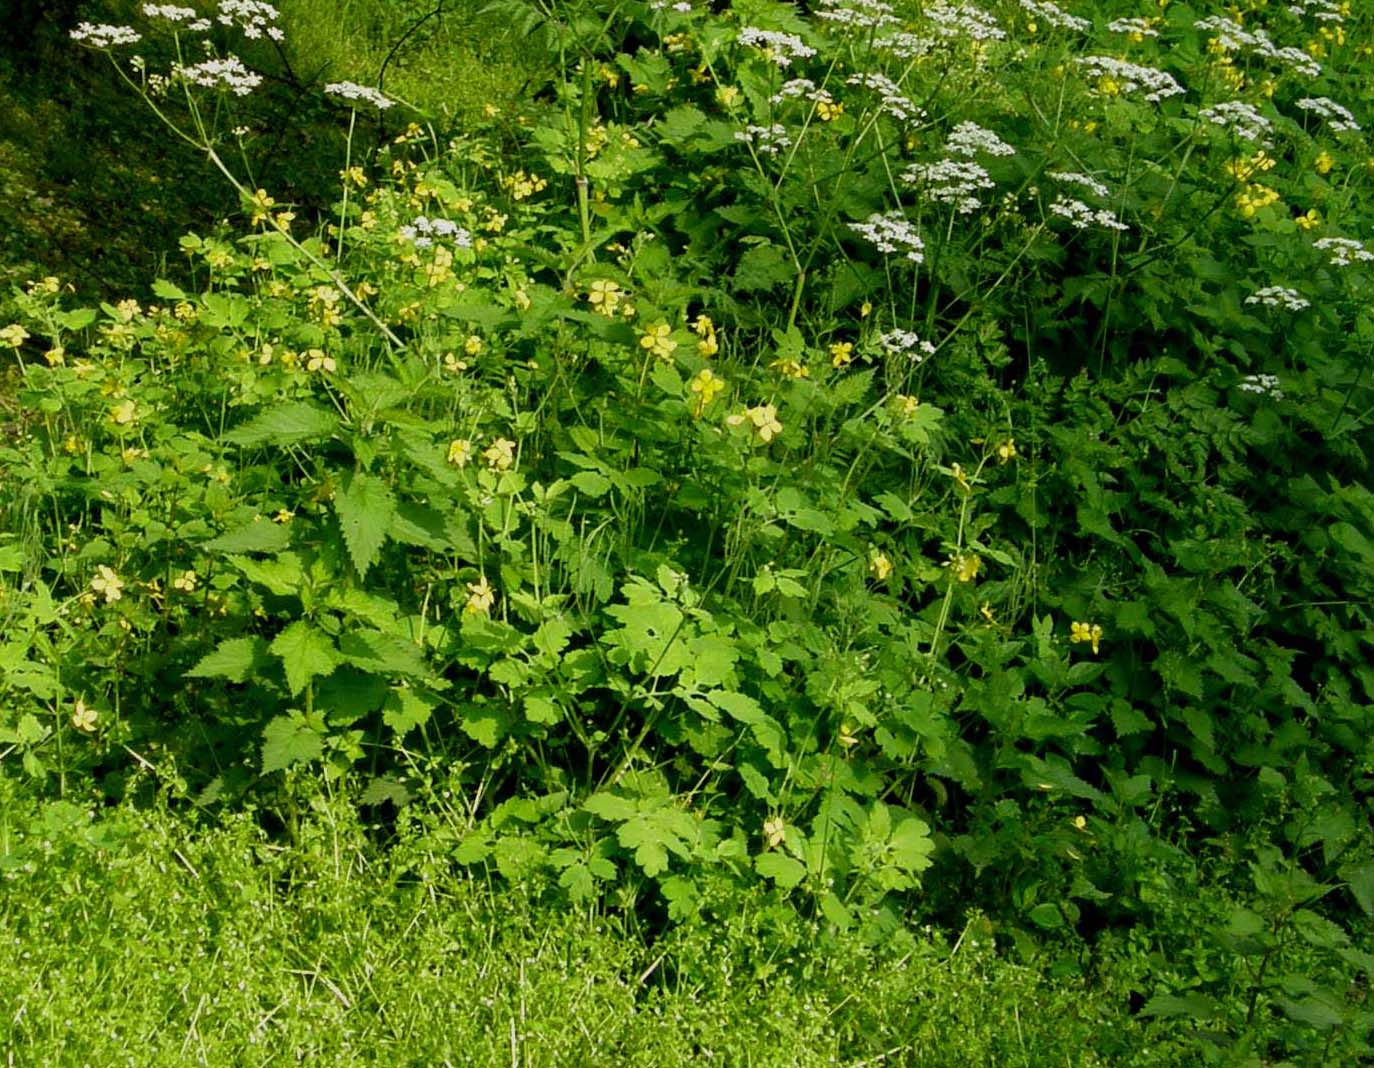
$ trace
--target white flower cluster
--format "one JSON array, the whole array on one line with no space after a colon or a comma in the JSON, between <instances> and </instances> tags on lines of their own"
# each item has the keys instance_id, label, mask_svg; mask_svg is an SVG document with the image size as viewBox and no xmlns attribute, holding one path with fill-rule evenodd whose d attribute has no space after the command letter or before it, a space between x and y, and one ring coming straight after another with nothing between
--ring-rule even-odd
<instances>
[{"instance_id":1,"label":"white flower cluster","mask_svg":"<svg viewBox=\"0 0 1374 1068\"><path fill-rule=\"evenodd\" d=\"M1349 266L1356 262L1367 262L1374 261L1374 253L1367 250L1361 242L1346 238L1331 237L1319 239L1313 243L1318 250L1330 252L1330 265L1341 267Z\"/></svg>"},{"instance_id":2,"label":"white flower cluster","mask_svg":"<svg viewBox=\"0 0 1374 1068\"><path fill-rule=\"evenodd\" d=\"M1088 20L1068 13L1049 0L1020 0L1020 7L1029 14L1044 21L1052 27L1084 32L1091 30L1093 24Z\"/></svg>"},{"instance_id":3,"label":"white flower cluster","mask_svg":"<svg viewBox=\"0 0 1374 1068\"><path fill-rule=\"evenodd\" d=\"M217 20L223 26L238 26L246 38L257 39L265 35L275 41L281 41L285 34L274 24L280 15L274 6L261 0L219 0Z\"/></svg>"},{"instance_id":4,"label":"white flower cluster","mask_svg":"<svg viewBox=\"0 0 1374 1068\"><path fill-rule=\"evenodd\" d=\"M1237 137L1266 146L1271 144L1267 135L1272 129L1272 123L1251 104L1237 100L1222 102L1199 111L1199 117L1231 133Z\"/></svg>"},{"instance_id":5,"label":"white flower cluster","mask_svg":"<svg viewBox=\"0 0 1374 1068\"><path fill-rule=\"evenodd\" d=\"M189 66L174 64L170 73L173 79L207 88L223 88L231 90L235 95L245 96L262 82L261 76L247 69L237 57L231 55L221 58L211 59Z\"/></svg>"},{"instance_id":6,"label":"white flower cluster","mask_svg":"<svg viewBox=\"0 0 1374 1068\"><path fill-rule=\"evenodd\" d=\"M1214 35L1211 42L1227 52L1240 52L1248 49L1291 68L1299 73L1313 78L1321 73L1321 65L1303 50L1295 47L1277 47L1262 28L1247 29L1231 19L1220 16L1211 16L1194 22L1194 28L1210 31Z\"/></svg>"},{"instance_id":7,"label":"white flower cluster","mask_svg":"<svg viewBox=\"0 0 1374 1068\"><path fill-rule=\"evenodd\" d=\"M1298 2L1288 6L1289 13L1299 17L1310 15L1317 21L1340 23L1345 22L1341 7L1333 0L1298 0Z\"/></svg>"},{"instance_id":8,"label":"white flower cluster","mask_svg":"<svg viewBox=\"0 0 1374 1068\"><path fill-rule=\"evenodd\" d=\"M1048 172L1047 177L1058 182L1077 185L1087 189L1098 197L1105 198L1111 194L1107 186L1091 176L1076 172Z\"/></svg>"},{"instance_id":9,"label":"white flower cluster","mask_svg":"<svg viewBox=\"0 0 1374 1068\"><path fill-rule=\"evenodd\" d=\"M899 210L885 213L873 213L861 223L851 223L849 228L869 241L880 251L886 253L902 253L911 263L920 264L924 259L924 242L910 222Z\"/></svg>"},{"instance_id":10,"label":"white flower cluster","mask_svg":"<svg viewBox=\"0 0 1374 1068\"><path fill-rule=\"evenodd\" d=\"M1123 93L1131 93L1144 89L1144 99L1150 102L1158 102L1168 97L1184 93L1184 89L1169 73L1107 56L1087 56L1075 58L1075 62L1086 69L1090 77L1110 79L1115 82Z\"/></svg>"},{"instance_id":11,"label":"white flower cluster","mask_svg":"<svg viewBox=\"0 0 1374 1068\"><path fill-rule=\"evenodd\" d=\"M185 23L188 30L194 32L205 32L213 26L209 19L200 17L194 9L167 4L159 4L145 3L142 9L144 16L151 19L162 19L177 23Z\"/></svg>"},{"instance_id":12,"label":"white flower cluster","mask_svg":"<svg viewBox=\"0 0 1374 1068\"><path fill-rule=\"evenodd\" d=\"M692 12L692 5L686 0L679 0L679 2L671 3L671 10L677 13L682 13L684 14ZM653 11L662 11L668 9L670 5L670 0L653 0L650 6Z\"/></svg>"},{"instance_id":13,"label":"white flower cluster","mask_svg":"<svg viewBox=\"0 0 1374 1068\"><path fill-rule=\"evenodd\" d=\"M993 16L970 3L945 0L938 0L924 12L938 35L946 38L966 36L976 41L1003 40L1007 36Z\"/></svg>"},{"instance_id":14,"label":"white flower cluster","mask_svg":"<svg viewBox=\"0 0 1374 1068\"><path fill-rule=\"evenodd\" d=\"M1279 386L1279 380L1277 376L1268 374L1253 374L1245 376L1238 388L1242 391L1262 395L1267 395L1280 400L1284 395Z\"/></svg>"},{"instance_id":15,"label":"white flower cluster","mask_svg":"<svg viewBox=\"0 0 1374 1068\"><path fill-rule=\"evenodd\" d=\"M1318 98L1305 98L1297 101L1296 107L1311 112L1326 120L1328 126L1335 132L1359 132L1361 128L1351 112L1339 104L1325 97Z\"/></svg>"},{"instance_id":16,"label":"white flower cluster","mask_svg":"<svg viewBox=\"0 0 1374 1068\"><path fill-rule=\"evenodd\" d=\"M325 92L330 95L338 96L351 102L364 102L382 110L389 108L395 103L374 88L363 86L352 82L329 83L325 87Z\"/></svg>"},{"instance_id":17,"label":"white flower cluster","mask_svg":"<svg viewBox=\"0 0 1374 1068\"><path fill-rule=\"evenodd\" d=\"M891 5L879 0L819 0L815 14L817 18L848 28L861 29L872 29L892 24L896 22Z\"/></svg>"},{"instance_id":18,"label":"white flower cluster","mask_svg":"<svg viewBox=\"0 0 1374 1068\"><path fill-rule=\"evenodd\" d=\"M816 50L807 45L797 36L778 31L764 30L752 27L745 27L739 32L737 40L741 44L761 49L769 59L781 68L787 68L794 60L809 58L816 55Z\"/></svg>"},{"instance_id":19,"label":"white flower cluster","mask_svg":"<svg viewBox=\"0 0 1374 1068\"><path fill-rule=\"evenodd\" d=\"M773 124L769 126L749 125L743 130L736 131L734 135L735 140L751 144L758 153L769 155L776 155L784 148L790 146L792 142L785 129L781 124Z\"/></svg>"},{"instance_id":20,"label":"white flower cluster","mask_svg":"<svg viewBox=\"0 0 1374 1068\"><path fill-rule=\"evenodd\" d=\"M1108 30L1113 33L1137 35L1139 37L1158 37L1159 33L1147 19L1136 17L1134 18L1119 18L1112 21L1108 24Z\"/></svg>"},{"instance_id":21,"label":"white flower cluster","mask_svg":"<svg viewBox=\"0 0 1374 1068\"><path fill-rule=\"evenodd\" d=\"M141 35L130 27L105 24L94 25L88 22L82 22L70 32L70 38L75 41L87 44L95 48L106 48L118 45L131 45L141 40Z\"/></svg>"},{"instance_id":22,"label":"white flower cluster","mask_svg":"<svg viewBox=\"0 0 1374 1068\"><path fill-rule=\"evenodd\" d=\"M1015 149L1000 139L997 135L973 122L967 121L957 124L949 134L946 141L945 150L951 154L971 158L980 152L993 156L1003 157L1015 155Z\"/></svg>"},{"instance_id":23,"label":"white flower cluster","mask_svg":"<svg viewBox=\"0 0 1374 1068\"><path fill-rule=\"evenodd\" d=\"M809 78L796 78L785 82L771 99L772 103L777 104L789 99L797 99L808 96L816 92L816 84Z\"/></svg>"},{"instance_id":24,"label":"white flower cluster","mask_svg":"<svg viewBox=\"0 0 1374 1068\"><path fill-rule=\"evenodd\" d=\"M1080 200L1070 198L1060 195L1049 207L1050 212L1065 219L1076 229L1085 230L1095 225L1107 230L1124 231L1130 229L1116 217L1115 213L1107 209L1093 209Z\"/></svg>"},{"instance_id":25,"label":"white flower cluster","mask_svg":"<svg viewBox=\"0 0 1374 1068\"><path fill-rule=\"evenodd\" d=\"M1280 286L1270 286L1259 289L1245 299L1245 303L1252 305L1261 305L1273 307L1281 307L1289 311L1297 311L1310 307L1310 302L1299 295L1297 291L1291 288Z\"/></svg>"},{"instance_id":26,"label":"white flower cluster","mask_svg":"<svg viewBox=\"0 0 1374 1068\"><path fill-rule=\"evenodd\" d=\"M416 217L410 225L402 226L398 231L400 235L413 243L416 248L426 248L433 244L433 238L450 239L459 248L471 248L472 240L470 232L447 219L439 218L432 219L422 215Z\"/></svg>"},{"instance_id":27,"label":"white flower cluster","mask_svg":"<svg viewBox=\"0 0 1374 1068\"><path fill-rule=\"evenodd\" d=\"M875 72L853 74L847 80L847 84L861 86L875 92L880 98L882 110L886 111L901 123L912 124L920 121L924 116L924 112L905 96L897 84L884 75Z\"/></svg>"},{"instance_id":28,"label":"white flower cluster","mask_svg":"<svg viewBox=\"0 0 1374 1068\"><path fill-rule=\"evenodd\" d=\"M874 48L890 53L897 58L907 60L922 58L930 53L935 46L933 40L905 32L896 32L874 40Z\"/></svg>"},{"instance_id":29,"label":"white flower cluster","mask_svg":"<svg viewBox=\"0 0 1374 1068\"><path fill-rule=\"evenodd\" d=\"M879 343L887 354L895 356L909 356L913 363L919 364L928 356L936 352L936 346L928 341L921 340L917 334L905 330L895 329L879 335Z\"/></svg>"},{"instance_id":30,"label":"white flower cluster","mask_svg":"<svg viewBox=\"0 0 1374 1068\"><path fill-rule=\"evenodd\" d=\"M994 183L985 168L970 160L945 159L931 164L917 164L910 166L901 177L907 183L923 186L926 194L934 201L954 206L959 214L969 214L982 206L977 194L979 190L994 188Z\"/></svg>"}]
</instances>

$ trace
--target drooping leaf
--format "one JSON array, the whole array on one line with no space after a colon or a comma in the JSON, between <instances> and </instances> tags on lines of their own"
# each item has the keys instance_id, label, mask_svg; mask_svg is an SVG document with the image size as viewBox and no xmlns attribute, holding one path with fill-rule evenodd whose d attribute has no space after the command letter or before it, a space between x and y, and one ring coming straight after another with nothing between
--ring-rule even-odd
<instances>
[{"instance_id":1,"label":"drooping leaf","mask_svg":"<svg viewBox=\"0 0 1374 1068\"><path fill-rule=\"evenodd\" d=\"M395 732L398 738L402 738L411 730L427 723L437 703L436 699L420 691L406 687L394 687L388 695L383 707L383 722Z\"/></svg>"},{"instance_id":2,"label":"drooping leaf","mask_svg":"<svg viewBox=\"0 0 1374 1068\"><path fill-rule=\"evenodd\" d=\"M334 505L351 558L360 575L364 576L371 565L375 563L397 511L396 499L388 484L378 477L359 472L352 475L335 497Z\"/></svg>"},{"instance_id":3,"label":"drooping leaf","mask_svg":"<svg viewBox=\"0 0 1374 1068\"><path fill-rule=\"evenodd\" d=\"M224 435L224 440L232 444L248 447L270 444L281 446L327 437L333 434L338 426L338 416L301 400L277 405L262 412L246 423Z\"/></svg>"},{"instance_id":4,"label":"drooping leaf","mask_svg":"<svg viewBox=\"0 0 1374 1068\"><path fill-rule=\"evenodd\" d=\"M203 543L202 548L208 551L235 554L255 552L272 553L283 551L290 544L291 536L286 526L262 519L244 525L222 534Z\"/></svg>"},{"instance_id":5,"label":"drooping leaf","mask_svg":"<svg viewBox=\"0 0 1374 1068\"><path fill-rule=\"evenodd\" d=\"M772 880L783 889L791 889L800 884L806 877L807 869L801 862L781 852L770 851L761 854L755 858L755 868L759 875Z\"/></svg>"},{"instance_id":6,"label":"drooping leaf","mask_svg":"<svg viewBox=\"0 0 1374 1068\"><path fill-rule=\"evenodd\" d=\"M267 642L263 638L254 636L228 639L220 643L215 650L207 654L186 673L187 677L198 678L225 678L238 683L244 682L262 669L269 662Z\"/></svg>"}]
</instances>

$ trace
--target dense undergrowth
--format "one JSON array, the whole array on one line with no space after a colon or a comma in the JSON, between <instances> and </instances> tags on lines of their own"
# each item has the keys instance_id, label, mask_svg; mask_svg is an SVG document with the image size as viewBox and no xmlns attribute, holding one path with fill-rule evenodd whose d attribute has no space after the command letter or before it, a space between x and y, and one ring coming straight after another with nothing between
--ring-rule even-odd
<instances>
[{"instance_id":1,"label":"dense undergrowth","mask_svg":"<svg viewBox=\"0 0 1374 1068\"><path fill-rule=\"evenodd\" d=\"M958 929L972 906L1024 954L1128 986L1142 1016L1194 1021L1199 1063L1356 1063L1371 1038L1374 523L1370 379L1368 86L1353 75L1374 48L1365 13L1318 0L1283 5L925 4L740 2L715 15L702 4L498 3L487 14L540 52L523 97L470 109L457 126L432 103L332 79L311 106L339 121L304 168L338 177L318 213L243 154L243 127L269 128L280 87L225 51L266 62L277 19L264 4L221 3L208 62L190 9L76 29L144 116L190 147L237 197L235 220L181 237L182 267L93 308L60 277L31 279L12 298L15 412L4 449L2 766L30 795L86 804L161 796L209 812L256 806L291 815L321 779L399 834L418 833L457 870L635 919L649 937L707 929L748 899L828 944L882 945L927 920Z\"/></svg>"}]
</instances>

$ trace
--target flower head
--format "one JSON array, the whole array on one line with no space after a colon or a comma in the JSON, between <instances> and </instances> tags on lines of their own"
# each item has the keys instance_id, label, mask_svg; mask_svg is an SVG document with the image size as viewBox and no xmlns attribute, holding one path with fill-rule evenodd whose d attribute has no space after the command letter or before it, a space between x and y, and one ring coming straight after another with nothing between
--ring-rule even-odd
<instances>
[{"instance_id":1,"label":"flower head","mask_svg":"<svg viewBox=\"0 0 1374 1068\"><path fill-rule=\"evenodd\" d=\"M499 471L506 471L514 465L516 443L508 439L498 437L488 448L484 450L482 455L491 469Z\"/></svg>"},{"instance_id":2,"label":"flower head","mask_svg":"<svg viewBox=\"0 0 1374 1068\"><path fill-rule=\"evenodd\" d=\"M124 587L124 583L112 569L105 565L98 565L96 575L91 582L91 588L97 594L104 596L106 603L112 603L121 599Z\"/></svg>"},{"instance_id":3,"label":"flower head","mask_svg":"<svg viewBox=\"0 0 1374 1068\"><path fill-rule=\"evenodd\" d=\"M495 601L495 592L483 575L476 583L467 583L467 589L469 593L464 610L466 614L487 614Z\"/></svg>"},{"instance_id":4,"label":"flower head","mask_svg":"<svg viewBox=\"0 0 1374 1068\"><path fill-rule=\"evenodd\" d=\"M1085 643L1090 643L1093 655L1098 654L1100 641L1103 636L1103 629L1099 624L1074 621L1071 626L1070 642L1074 644Z\"/></svg>"},{"instance_id":5,"label":"flower head","mask_svg":"<svg viewBox=\"0 0 1374 1068\"><path fill-rule=\"evenodd\" d=\"M671 327L665 322L661 322L654 325L647 327L640 337L640 346L661 359L670 360L677 347L677 342L671 338Z\"/></svg>"},{"instance_id":6,"label":"flower head","mask_svg":"<svg viewBox=\"0 0 1374 1068\"><path fill-rule=\"evenodd\" d=\"M698 395L693 404L692 411L693 417L700 417L704 410L725 387L725 382L714 374L709 368L703 368L691 381L689 385L690 391Z\"/></svg>"},{"instance_id":7,"label":"flower head","mask_svg":"<svg viewBox=\"0 0 1374 1068\"><path fill-rule=\"evenodd\" d=\"M86 704L83 698L77 698L71 717L71 721L74 728L86 733L91 733L96 729L98 718L97 710Z\"/></svg>"}]
</instances>

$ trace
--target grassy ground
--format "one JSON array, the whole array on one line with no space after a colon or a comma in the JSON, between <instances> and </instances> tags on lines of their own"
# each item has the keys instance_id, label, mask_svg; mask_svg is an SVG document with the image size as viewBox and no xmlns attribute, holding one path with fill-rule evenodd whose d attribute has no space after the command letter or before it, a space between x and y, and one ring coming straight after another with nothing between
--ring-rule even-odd
<instances>
[{"instance_id":1,"label":"grassy ground","mask_svg":"<svg viewBox=\"0 0 1374 1068\"><path fill-rule=\"evenodd\" d=\"M273 843L247 815L188 834L188 819L159 810L89 813L67 802L31 806L11 796L0 817L0 940L10 964L0 974L0 1046L14 1066L332 1065L835 1065L1021 1065L1186 1064L1130 1017L1109 984L1046 980L1042 970L1010 962L975 923L953 948L930 932L908 936L880 951L849 942L798 952L797 936L743 903L724 914L716 930L667 931L652 945L607 913L581 913L538 903L531 886L500 893L452 872L435 842L418 836L381 855L342 806L323 805L302 825L295 846Z\"/></svg>"}]
</instances>

